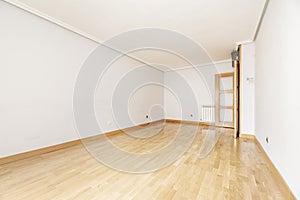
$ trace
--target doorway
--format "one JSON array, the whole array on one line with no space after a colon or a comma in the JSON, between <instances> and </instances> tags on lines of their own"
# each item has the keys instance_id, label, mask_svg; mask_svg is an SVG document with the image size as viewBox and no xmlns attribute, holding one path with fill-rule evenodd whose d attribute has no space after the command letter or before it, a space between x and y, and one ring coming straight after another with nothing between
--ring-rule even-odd
<instances>
[{"instance_id":1,"label":"doorway","mask_svg":"<svg viewBox=\"0 0 300 200\"><path fill-rule=\"evenodd\" d=\"M216 126L219 126L229 128L234 128L234 72L229 73L216 74L215 77L215 122Z\"/></svg>"}]
</instances>

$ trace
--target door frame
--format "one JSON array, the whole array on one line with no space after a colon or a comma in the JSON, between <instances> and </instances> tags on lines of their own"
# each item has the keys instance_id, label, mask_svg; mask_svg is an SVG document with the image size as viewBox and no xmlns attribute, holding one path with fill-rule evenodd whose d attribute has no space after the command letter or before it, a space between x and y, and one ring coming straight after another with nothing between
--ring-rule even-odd
<instances>
[{"instance_id":1,"label":"door frame","mask_svg":"<svg viewBox=\"0 0 300 200\"><path fill-rule=\"evenodd\" d=\"M242 45L238 45L237 52L238 50L238 59L233 61L234 73L234 138L239 138L240 134L241 126L241 94L241 77L240 79L241 75L242 51Z\"/></svg>"},{"instance_id":2,"label":"door frame","mask_svg":"<svg viewBox=\"0 0 300 200\"><path fill-rule=\"evenodd\" d=\"M234 96L234 84L235 86L234 72L227 72L229 73L225 73L217 74L215 76L215 124L218 126L226 127L230 128L234 128L234 103L235 105ZM233 121L231 122L221 122L220 119L220 110L223 109L232 109ZM220 94L222 94L223 93L232 93L233 96L232 100L233 98L232 106L221 106L220 103ZM233 88L230 90L220 90L220 79L225 77L232 77L233 84L232 85Z\"/></svg>"},{"instance_id":3,"label":"door frame","mask_svg":"<svg viewBox=\"0 0 300 200\"><path fill-rule=\"evenodd\" d=\"M240 97L239 84L240 86L239 79L239 70L240 72L239 62L237 61L233 61L234 71L234 108L233 112L234 118L234 138L238 138L239 137L240 123L240 118L239 111L240 103L239 99Z\"/></svg>"}]
</instances>

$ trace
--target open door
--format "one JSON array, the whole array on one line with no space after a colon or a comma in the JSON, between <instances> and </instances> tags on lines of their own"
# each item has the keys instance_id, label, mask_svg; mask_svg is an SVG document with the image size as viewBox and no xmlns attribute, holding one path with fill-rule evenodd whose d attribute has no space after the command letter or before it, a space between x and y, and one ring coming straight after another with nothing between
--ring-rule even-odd
<instances>
[{"instance_id":1,"label":"open door","mask_svg":"<svg viewBox=\"0 0 300 200\"><path fill-rule=\"evenodd\" d=\"M239 101L239 81L240 81L239 77L240 69L239 62L240 61L236 60L234 62L233 60L234 74L234 112L233 110L234 118L234 138L238 138L239 136L240 125L239 106L240 102Z\"/></svg>"},{"instance_id":2,"label":"open door","mask_svg":"<svg viewBox=\"0 0 300 200\"><path fill-rule=\"evenodd\" d=\"M216 126L228 127L229 128L234 128L234 73L229 73L215 74L215 108L216 106L215 113L215 120Z\"/></svg>"},{"instance_id":3,"label":"open door","mask_svg":"<svg viewBox=\"0 0 300 200\"><path fill-rule=\"evenodd\" d=\"M242 46L240 45L239 45L237 50L232 52L231 54L232 60L232 65L234 69L234 108L233 112L234 116L234 138L238 138L239 137L240 129L240 73L241 71L240 66Z\"/></svg>"}]
</instances>

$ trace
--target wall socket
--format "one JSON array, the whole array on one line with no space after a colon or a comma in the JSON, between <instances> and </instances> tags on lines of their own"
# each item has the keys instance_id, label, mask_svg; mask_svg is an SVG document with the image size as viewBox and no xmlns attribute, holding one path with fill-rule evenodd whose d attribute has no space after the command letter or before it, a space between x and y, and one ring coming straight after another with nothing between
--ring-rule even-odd
<instances>
[{"instance_id":1,"label":"wall socket","mask_svg":"<svg viewBox=\"0 0 300 200\"><path fill-rule=\"evenodd\" d=\"M146 115L146 119L150 118L148 117L150 116Z\"/></svg>"},{"instance_id":2,"label":"wall socket","mask_svg":"<svg viewBox=\"0 0 300 200\"><path fill-rule=\"evenodd\" d=\"M268 144L269 142L269 138L268 135L265 139Z\"/></svg>"},{"instance_id":3,"label":"wall socket","mask_svg":"<svg viewBox=\"0 0 300 200\"><path fill-rule=\"evenodd\" d=\"M190 114L190 117L193 117L193 114Z\"/></svg>"}]
</instances>

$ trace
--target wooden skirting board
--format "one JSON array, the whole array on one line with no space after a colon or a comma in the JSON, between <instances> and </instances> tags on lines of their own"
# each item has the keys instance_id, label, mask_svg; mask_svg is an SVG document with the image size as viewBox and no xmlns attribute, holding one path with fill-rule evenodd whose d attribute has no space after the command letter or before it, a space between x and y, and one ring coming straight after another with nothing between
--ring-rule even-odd
<instances>
[{"instance_id":1,"label":"wooden skirting board","mask_svg":"<svg viewBox=\"0 0 300 200\"><path fill-rule=\"evenodd\" d=\"M213 126L221 128L226 128L233 129L232 127L220 126L216 125L215 123L205 122L194 121L180 120L171 119L167 119L164 121L171 123L177 123L192 124L196 125L209 126Z\"/></svg>"},{"instance_id":2,"label":"wooden skirting board","mask_svg":"<svg viewBox=\"0 0 300 200\"><path fill-rule=\"evenodd\" d=\"M80 144L81 144L81 140L80 139L64 143L51 146L30 151L2 158L0 158L0 165L2 165L13 162L19 160L25 159L31 157L40 155L54 151L65 148ZM189 121L176 120L166 119L168 120L161 119L163 120L159 120L152 122L150 122L131 127L121 130L117 130L106 133L105 134L109 136L117 134L122 133L122 131L126 131L136 129L151 124L158 123L164 121L172 123L184 123L197 124L207 126L214 125L209 123L208 123ZM91 138L99 136L98 135L94 136L89 137Z\"/></svg>"},{"instance_id":3,"label":"wooden skirting board","mask_svg":"<svg viewBox=\"0 0 300 200\"><path fill-rule=\"evenodd\" d=\"M266 161L269 170L270 170L272 174L274 174L279 182L285 187L284 190L288 192L289 198L287 199L296 199L296 197L295 197L287 184L284 179L279 172L272 162L269 157L266 153L262 146L255 136L256 135L241 133L239 136L240 138L247 139L254 141L256 145L259 150L264 156L267 162Z\"/></svg>"},{"instance_id":4,"label":"wooden skirting board","mask_svg":"<svg viewBox=\"0 0 300 200\"><path fill-rule=\"evenodd\" d=\"M290 189L286 182L277 169L265 151L260 143L254 135L254 141L258 148L263 154L267 162L266 162L270 171L275 175L277 180L284 186L284 190L287 191L288 195L288 199L292 200L296 200L296 198Z\"/></svg>"},{"instance_id":5,"label":"wooden skirting board","mask_svg":"<svg viewBox=\"0 0 300 200\"><path fill-rule=\"evenodd\" d=\"M65 148L81 144L81 139L77 139L77 140L72 141L59 144L34 150L22 153L9 156L8 157L0 158L0 166L5 164L13 162L18 160L22 160L27 158L40 155L54 151ZM165 120L158 120L156 121L150 122L127 128L126 128L122 130L117 130L105 133L108 137L109 136L121 133L124 131L126 131L139 128L142 126L146 126L152 124L158 123L163 121ZM95 135L97 136L93 136L89 137L89 139L91 139L100 135ZM88 138L84 138L87 139L88 139Z\"/></svg>"},{"instance_id":6,"label":"wooden skirting board","mask_svg":"<svg viewBox=\"0 0 300 200\"><path fill-rule=\"evenodd\" d=\"M80 139L72 141L52 146L31 151L15 155L9 156L4 158L0 158L0 166L6 164L31 157L40 155L61 149L71 147L76 145L80 145L82 144ZM281 175L272 162L255 136L256 135L244 134L240 134L240 138L252 140L256 145L260 152L261 151L264 156L265 157L268 169L276 176L278 181L284 186L284 190L288 193L289 199L296 199L289 187ZM212 123L199 122L191 121L176 120L172 119L168 119L164 120L160 120L139 125L127 128L122 130L118 130L106 133L105 134L109 136L121 133L127 130L131 130L143 127L152 124L164 122L174 123L178 123L191 124L202 126L214 126L214 124ZM97 137L97 134L96 136L88 137L90 138ZM223 127L218 127L221 128L225 128Z\"/></svg>"},{"instance_id":7,"label":"wooden skirting board","mask_svg":"<svg viewBox=\"0 0 300 200\"><path fill-rule=\"evenodd\" d=\"M242 133L239 135L239 139L240 138L246 139L254 141L258 148L263 154L267 162L268 167L271 172L275 175L280 182L285 187L284 190L287 191L288 195L289 195L289 199L294 200L296 200L296 198L293 194L289 187L281 175L272 162L257 139L255 136L255 135L243 133ZM170 119L166 119L166 122L175 123L176 123L195 124L207 126L214 126L214 123L199 122L193 121L178 120ZM226 127L220 127L223 128L228 128Z\"/></svg>"},{"instance_id":8,"label":"wooden skirting board","mask_svg":"<svg viewBox=\"0 0 300 200\"><path fill-rule=\"evenodd\" d=\"M9 157L0 158L0 166L5 164L13 162L18 160L22 160L31 157L47 153L61 149L69 147L76 145L81 144L81 141L79 140L75 140L73 141L72 141L47 147L39 149L14 155L8 156Z\"/></svg>"},{"instance_id":9,"label":"wooden skirting board","mask_svg":"<svg viewBox=\"0 0 300 200\"><path fill-rule=\"evenodd\" d=\"M239 136L240 138L247 139L254 141L256 145L259 150L264 156L267 162L266 161L269 170L270 170L272 174L274 174L279 182L285 187L284 190L288 192L286 193L289 195L288 199L296 199L296 198L293 194L289 187L279 172L272 162L269 157L266 153L262 146L255 136L256 135L241 133Z\"/></svg>"},{"instance_id":10,"label":"wooden skirting board","mask_svg":"<svg viewBox=\"0 0 300 200\"><path fill-rule=\"evenodd\" d=\"M240 133L239 136L241 138L249 139L254 141L255 139L255 135L251 134Z\"/></svg>"}]
</instances>

